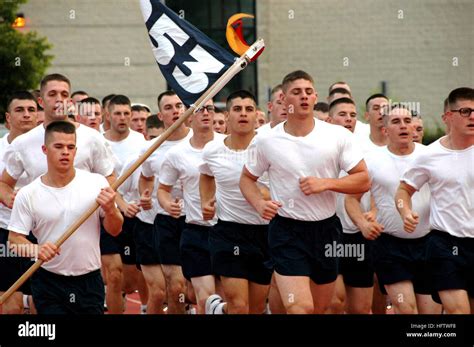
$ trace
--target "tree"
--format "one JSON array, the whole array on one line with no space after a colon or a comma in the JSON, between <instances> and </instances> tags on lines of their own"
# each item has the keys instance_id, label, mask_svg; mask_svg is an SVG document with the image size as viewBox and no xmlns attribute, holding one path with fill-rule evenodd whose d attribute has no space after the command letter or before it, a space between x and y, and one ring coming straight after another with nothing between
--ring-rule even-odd
<instances>
[{"instance_id":1,"label":"tree","mask_svg":"<svg viewBox=\"0 0 474 347\"><path fill-rule=\"evenodd\" d=\"M6 1L2 0L0 3L0 115L3 121L6 108L6 103L8 98L12 91L36 89L47 68L50 66L53 56L44 53L53 47L44 37L40 37L35 31L31 31L24 33L12 27L19 5L29 0L10 0Z\"/></svg>"}]
</instances>

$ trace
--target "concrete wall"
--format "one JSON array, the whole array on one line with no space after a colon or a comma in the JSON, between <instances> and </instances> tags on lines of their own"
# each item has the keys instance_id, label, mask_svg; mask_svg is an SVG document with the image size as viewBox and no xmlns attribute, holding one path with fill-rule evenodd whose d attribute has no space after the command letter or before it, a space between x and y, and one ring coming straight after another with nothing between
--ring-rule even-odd
<instances>
[{"instance_id":1,"label":"concrete wall","mask_svg":"<svg viewBox=\"0 0 474 347\"><path fill-rule=\"evenodd\" d=\"M348 80L361 112L365 99L371 94L379 91L381 81L387 82L389 96L400 101L419 102L423 117L439 120L444 99L451 90L459 86L473 86L474 26L474 0L259 0L257 4L257 36L265 39L266 49L258 61L259 99L262 106L267 99L268 89L280 82L285 74L296 69L306 70L313 75L321 99L326 98L328 85L337 80ZM165 87L165 82L154 60L137 0L31 0L22 9L29 21L29 26L48 38L54 45L55 60L50 71L63 73L71 78L74 90L83 89L98 97L111 93L125 93L134 101L147 103L156 111L156 97Z\"/></svg>"}]
</instances>

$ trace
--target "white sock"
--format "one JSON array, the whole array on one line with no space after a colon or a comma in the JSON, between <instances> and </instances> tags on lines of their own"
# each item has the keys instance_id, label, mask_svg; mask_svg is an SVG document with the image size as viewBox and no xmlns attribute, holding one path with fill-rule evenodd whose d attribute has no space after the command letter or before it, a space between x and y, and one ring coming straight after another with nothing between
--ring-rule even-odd
<instances>
[{"instance_id":1,"label":"white sock","mask_svg":"<svg viewBox=\"0 0 474 347\"><path fill-rule=\"evenodd\" d=\"M28 301L29 296L24 294L23 295L23 301L24 309L28 309L30 308L29 305L29 299Z\"/></svg>"},{"instance_id":2,"label":"white sock","mask_svg":"<svg viewBox=\"0 0 474 347\"><path fill-rule=\"evenodd\" d=\"M147 305L145 304L146 305L141 304L140 307L140 312L142 313L146 313L147 309Z\"/></svg>"}]
</instances>

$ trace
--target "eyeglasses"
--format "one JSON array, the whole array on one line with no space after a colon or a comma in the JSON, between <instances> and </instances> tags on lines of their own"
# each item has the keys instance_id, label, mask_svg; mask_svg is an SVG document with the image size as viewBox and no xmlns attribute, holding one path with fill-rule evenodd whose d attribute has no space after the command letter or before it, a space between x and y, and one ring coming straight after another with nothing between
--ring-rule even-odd
<instances>
[{"instance_id":1,"label":"eyeglasses","mask_svg":"<svg viewBox=\"0 0 474 347\"><path fill-rule=\"evenodd\" d=\"M206 109L208 113L211 113L215 111L215 107L212 105L206 105L208 106L204 106L196 110L196 112L202 112L200 113L204 112L204 109Z\"/></svg>"},{"instance_id":2,"label":"eyeglasses","mask_svg":"<svg viewBox=\"0 0 474 347\"><path fill-rule=\"evenodd\" d=\"M452 112L459 112L459 114L463 117L469 117L474 110L474 109L470 108L466 107L468 108L461 108L457 110L449 110Z\"/></svg>"}]
</instances>

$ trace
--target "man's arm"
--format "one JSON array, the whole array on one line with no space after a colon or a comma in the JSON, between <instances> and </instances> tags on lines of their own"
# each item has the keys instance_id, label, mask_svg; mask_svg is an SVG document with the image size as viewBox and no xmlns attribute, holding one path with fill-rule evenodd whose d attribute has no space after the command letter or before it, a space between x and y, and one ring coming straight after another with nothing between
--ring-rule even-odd
<instances>
[{"instance_id":1,"label":"man's arm","mask_svg":"<svg viewBox=\"0 0 474 347\"><path fill-rule=\"evenodd\" d=\"M210 220L214 218L215 212L215 204L216 200L215 197L216 189L215 180L213 176L206 175L201 173L200 176L199 187L201 202L201 207L203 216L203 220Z\"/></svg>"},{"instance_id":2,"label":"man's arm","mask_svg":"<svg viewBox=\"0 0 474 347\"><path fill-rule=\"evenodd\" d=\"M0 202L4 204L7 207L11 209L16 195L16 192L14 191L17 181L12 177L8 174L6 170L4 170L2 174L2 176L0 180Z\"/></svg>"},{"instance_id":3,"label":"man's arm","mask_svg":"<svg viewBox=\"0 0 474 347\"><path fill-rule=\"evenodd\" d=\"M411 199L413 195L417 190L413 187L405 182L401 182L396 192L395 197L395 205L403 221L405 231L409 232L413 232L416 228L419 222L419 217L417 213L412 210L412 201Z\"/></svg>"},{"instance_id":4,"label":"man's arm","mask_svg":"<svg viewBox=\"0 0 474 347\"><path fill-rule=\"evenodd\" d=\"M239 185L241 191L243 195L246 199L257 211L261 217L265 219L270 220L277 214L278 208L282 206L280 202L269 200L271 199L266 200L264 195L257 185L258 177L251 174L244 165L242 172Z\"/></svg>"},{"instance_id":5,"label":"man's arm","mask_svg":"<svg viewBox=\"0 0 474 347\"><path fill-rule=\"evenodd\" d=\"M37 258L46 262L54 258L58 254L60 253L60 249L54 244L49 242L40 245L34 244L27 239L26 235L11 231L9 231L9 239L10 247L13 248L12 245L29 245L29 247L14 247L17 252L19 256L24 257L33 258Z\"/></svg>"},{"instance_id":6,"label":"man's arm","mask_svg":"<svg viewBox=\"0 0 474 347\"><path fill-rule=\"evenodd\" d=\"M139 183L140 205L143 210L150 210L152 207L152 200L151 195L154 189L154 176L147 177L142 174L140 174Z\"/></svg>"},{"instance_id":7,"label":"man's arm","mask_svg":"<svg viewBox=\"0 0 474 347\"><path fill-rule=\"evenodd\" d=\"M373 240L377 238L383 231L384 227L380 224L374 219L369 218L363 211L361 207L360 203L363 193L359 194L347 195L345 197L345 208L347 213L354 223L362 233L365 238L369 240Z\"/></svg>"},{"instance_id":8,"label":"man's arm","mask_svg":"<svg viewBox=\"0 0 474 347\"><path fill-rule=\"evenodd\" d=\"M347 176L340 178L332 178L304 177L300 177L300 190L306 195L317 194L328 190L340 193L349 194L356 194L363 193L369 190L371 184L367 168L363 159L356 166L349 171Z\"/></svg>"},{"instance_id":9,"label":"man's arm","mask_svg":"<svg viewBox=\"0 0 474 347\"><path fill-rule=\"evenodd\" d=\"M115 199L117 194L111 187L107 187L102 189L99 195L96 200L102 209L104 213L103 224L104 228L109 234L113 236L117 236L121 232L124 219L120 211L117 207L115 203Z\"/></svg>"},{"instance_id":10,"label":"man's arm","mask_svg":"<svg viewBox=\"0 0 474 347\"><path fill-rule=\"evenodd\" d=\"M165 185L160 183L158 189L157 196L158 194L158 200L160 204L166 212L168 212L171 216L175 218L179 218L181 214L181 206L178 199L173 200L171 193L174 186Z\"/></svg>"}]
</instances>

